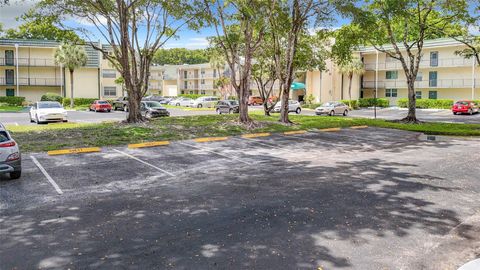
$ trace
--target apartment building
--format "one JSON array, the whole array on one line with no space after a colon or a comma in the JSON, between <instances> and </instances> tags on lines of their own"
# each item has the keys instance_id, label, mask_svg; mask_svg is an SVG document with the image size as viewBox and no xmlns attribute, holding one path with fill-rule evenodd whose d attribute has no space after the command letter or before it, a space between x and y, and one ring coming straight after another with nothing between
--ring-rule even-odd
<instances>
[{"instance_id":1,"label":"apartment building","mask_svg":"<svg viewBox=\"0 0 480 270\"><path fill-rule=\"evenodd\" d=\"M178 74L178 83L180 94L192 94L211 95L215 96L220 94L216 86L215 87L215 82L225 71L225 69L218 70L214 68L213 69L209 63L202 64L190 65L185 65L177 66Z\"/></svg>"}]
</instances>

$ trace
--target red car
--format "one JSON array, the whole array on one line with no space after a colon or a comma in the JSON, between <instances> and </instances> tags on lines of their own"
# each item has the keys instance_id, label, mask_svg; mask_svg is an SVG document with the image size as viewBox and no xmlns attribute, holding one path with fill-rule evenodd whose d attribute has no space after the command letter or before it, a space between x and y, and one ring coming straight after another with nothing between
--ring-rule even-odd
<instances>
[{"instance_id":1,"label":"red car","mask_svg":"<svg viewBox=\"0 0 480 270\"><path fill-rule=\"evenodd\" d=\"M479 106L475 102L467 100L460 100L462 101L457 101L452 107L452 111L454 115L459 114L466 113L471 115L479 112Z\"/></svg>"},{"instance_id":2,"label":"red car","mask_svg":"<svg viewBox=\"0 0 480 270\"><path fill-rule=\"evenodd\" d=\"M103 111L110 112L112 109L112 107L110 103L106 101L100 100L96 100L90 105L89 110L92 111L96 111L94 112Z\"/></svg>"},{"instance_id":3,"label":"red car","mask_svg":"<svg viewBox=\"0 0 480 270\"><path fill-rule=\"evenodd\" d=\"M248 101L248 105L259 105L263 104L263 99L259 96L250 96Z\"/></svg>"}]
</instances>

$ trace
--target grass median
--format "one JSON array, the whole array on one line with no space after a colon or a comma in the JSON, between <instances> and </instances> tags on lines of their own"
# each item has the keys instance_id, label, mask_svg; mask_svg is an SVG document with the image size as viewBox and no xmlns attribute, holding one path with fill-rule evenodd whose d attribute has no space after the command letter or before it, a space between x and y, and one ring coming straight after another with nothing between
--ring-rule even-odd
<instances>
[{"instance_id":1,"label":"grass median","mask_svg":"<svg viewBox=\"0 0 480 270\"><path fill-rule=\"evenodd\" d=\"M388 122L389 121L358 118L306 116L291 115L291 120L296 124L289 126L278 123L278 115L268 117L252 112L251 117L259 124L257 128L248 130L237 122L237 115L210 115L179 117L171 117L158 119L142 124L129 124L113 123L91 124L63 123L43 125L15 126L8 126L9 130L25 152L35 152L77 147L125 145L131 143L165 140L180 140L213 136L231 136L249 133L270 132L281 132L299 130L318 129L367 125L373 127L377 127L397 129L420 132L433 135L472 136L480 136L480 124L461 124L439 123L405 124Z\"/></svg>"}]
</instances>

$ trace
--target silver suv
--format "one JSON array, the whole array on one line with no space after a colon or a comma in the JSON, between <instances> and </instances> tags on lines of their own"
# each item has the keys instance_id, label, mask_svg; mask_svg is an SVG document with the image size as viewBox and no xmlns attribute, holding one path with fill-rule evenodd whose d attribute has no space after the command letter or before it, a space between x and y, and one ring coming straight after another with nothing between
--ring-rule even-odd
<instances>
[{"instance_id":1,"label":"silver suv","mask_svg":"<svg viewBox=\"0 0 480 270\"><path fill-rule=\"evenodd\" d=\"M0 174L4 174L8 173L11 179L17 179L21 177L21 155L17 144L10 135L4 126L0 122Z\"/></svg>"}]
</instances>

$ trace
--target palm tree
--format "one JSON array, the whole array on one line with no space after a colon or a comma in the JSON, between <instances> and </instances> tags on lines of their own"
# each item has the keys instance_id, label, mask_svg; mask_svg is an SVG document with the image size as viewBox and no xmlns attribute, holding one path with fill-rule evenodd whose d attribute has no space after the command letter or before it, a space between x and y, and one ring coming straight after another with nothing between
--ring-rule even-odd
<instances>
[{"instance_id":1,"label":"palm tree","mask_svg":"<svg viewBox=\"0 0 480 270\"><path fill-rule=\"evenodd\" d=\"M352 81L354 75L361 75L365 73L365 70L363 62L358 58L354 58L350 61L339 65L339 71L343 74L348 76L349 82L349 91L348 89L349 95L349 103L351 103L352 97L351 93Z\"/></svg>"},{"instance_id":2,"label":"palm tree","mask_svg":"<svg viewBox=\"0 0 480 270\"><path fill-rule=\"evenodd\" d=\"M74 81L73 76L74 70L78 68L86 65L87 61L87 56L85 51L83 47L78 45L72 44L62 44L57 49L54 56L56 64L61 64L69 69L70 75L71 92L70 97L70 107L73 108L74 104Z\"/></svg>"}]
</instances>

